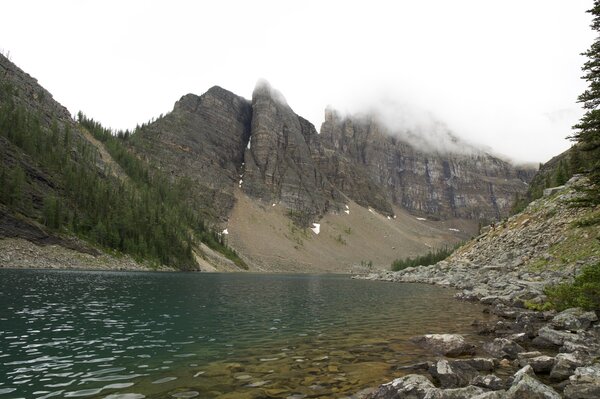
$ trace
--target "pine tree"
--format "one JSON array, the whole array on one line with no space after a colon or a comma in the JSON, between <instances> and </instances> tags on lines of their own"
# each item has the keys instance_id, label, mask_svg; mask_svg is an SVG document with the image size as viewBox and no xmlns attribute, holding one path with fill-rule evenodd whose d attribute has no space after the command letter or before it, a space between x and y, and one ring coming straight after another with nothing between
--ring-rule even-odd
<instances>
[{"instance_id":1,"label":"pine tree","mask_svg":"<svg viewBox=\"0 0 600 399\"><path fill-rule=\"evenodd\" d=\"M582 54L589 59L584 64L582 68L585 74L582 78L588 82L588 88L578 98L578 102L582 103L586 111L578 124L573 127L577 132L570 137L577 142L580 150L589 153L592 161L591 166L587 172L590 182L590 186L585 191L585 196L581 204L589 206L594 206L600 203L600 83L600 34L588 51ZM595 0L593 8L587 11L594 16L591 26L592 30L600 33L600 0Z\"/></svg>"}]
</instances>

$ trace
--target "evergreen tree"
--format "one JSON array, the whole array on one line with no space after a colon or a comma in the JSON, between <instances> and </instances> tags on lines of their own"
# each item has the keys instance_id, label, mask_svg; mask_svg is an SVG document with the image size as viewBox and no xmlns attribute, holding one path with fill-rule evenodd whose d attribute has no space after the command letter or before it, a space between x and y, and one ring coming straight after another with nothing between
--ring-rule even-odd
<instances>
[{"instance_id":1,"label":"evergreen tree","mask_svg":"<svg viewBox=\"0 0 600 399\"><path fill-rule=\"evenodd\" d=\"M598 36L587 52L583 53L588 59L584 64L582 68L585 74L582 78L588 82L588 88L579 96L578 100L586 110L584 115L578 124L573 127L577 132L570 137L577 142L580 150L590 153L592 162L587 174L590 180L590 187L585 190L585 196L581 205L594 206L600 203L600 84L600 36ZM593 8L587 11L593 15L591 27L594 31L600 33L600 0L595 0Z\"/></svg>"}]
</instances>

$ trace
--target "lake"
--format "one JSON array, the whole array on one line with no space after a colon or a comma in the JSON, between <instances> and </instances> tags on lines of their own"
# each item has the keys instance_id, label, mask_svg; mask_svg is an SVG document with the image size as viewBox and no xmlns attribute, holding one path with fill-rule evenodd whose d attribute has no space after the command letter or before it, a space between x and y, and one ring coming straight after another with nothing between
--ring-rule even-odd
<instances>
[{"instance_id":1,"label":"lake","mask_svg":"<svg viewBox=\"0 0 600 399\"><path fill-rule=\"evenodd\" d=\"M407 373L398 367L433 358L408 340L411 336L427 333L462 333L478 341L472 321L485 318L480 305L452 300L454 291L433 286L357 280L337 275L226 274L21 270L3 269L0 273L0 399L65 397L125 399L156 398L264 398L344 397Z\"/></svg>"}]
</instances>

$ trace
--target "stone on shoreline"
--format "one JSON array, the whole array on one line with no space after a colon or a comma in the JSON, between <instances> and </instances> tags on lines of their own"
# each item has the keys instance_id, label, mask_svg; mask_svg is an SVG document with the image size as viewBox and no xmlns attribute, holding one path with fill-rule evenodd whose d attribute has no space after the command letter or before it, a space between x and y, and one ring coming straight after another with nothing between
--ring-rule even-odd
<instances>
[{"instance_id":1,"label":"stone on shoreline","mask_svg":"<svg viewBox=\"0 0 600 399\"><path fill-rule=\"evenodd\" d=\"M427 334L421 336L413 337L411 341L428 350L434 353L441 355L452 357L475 354L475 349L474 345L467 343L462 335L458 334Z\"/></svg>"}]
</instances>

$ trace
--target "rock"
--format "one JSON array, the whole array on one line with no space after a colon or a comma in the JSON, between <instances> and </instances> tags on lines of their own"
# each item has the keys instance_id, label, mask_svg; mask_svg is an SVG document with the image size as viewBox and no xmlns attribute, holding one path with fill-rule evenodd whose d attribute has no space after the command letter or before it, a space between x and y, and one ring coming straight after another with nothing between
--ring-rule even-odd
<instances>
[{"instance_id":1,"label":"rock","mask_svg":"<svg viewBox=\"0 0 600 399\"><path fill-rule=\"evenodd\" d=\"M592 323L599 320L594 311L585 311L580 308L570 308L558 314L552 319L551 324L554 328L561 330L575 331L589 328Z\"/></svg>"},{"instance_id":2,"label":"rock","mask_svg":"<svg viewBox=\"0 0 600 399\"><path fill-rule=\"evenodd\" d=\"M508 339L504 338L497 338L490 342L486 342L483 346L483 350L495 357L501 358L516 359L519 352L525 352L525 349L518 344Z\"/></svg>"},{"instance_id":3,"label":"rock","mask_svg":"<svg viewBox=\"0 0 600 399\"><path fill-rule=\"evenodd\" d=\"M436 381L438 381L442 388L450 388L463 387L469 385L470 381L478 375L477 370L464 362L453 362L445 359L437 360L437 363L430 368L429 372Z\"/></svg>"},{"instance_id":4,"label":"rock","mask_svg":"<svg viewBox=\"0 0 600 399\"><path fill-rule=\"evenodd\" d=\"M428 392L423 399L458 399L471 398L475 396L485 393L485 392L482 388L474 386L467 386L467 387L451 389L440 389L438 388L430 390Z\"/></svg>"},{"instance_id":5,"label":"rock","mask_svg":"<svg viewBox=\"0 0 600 399\"><path fill-rule=\"evenodd\" d=\"M453 356L470 355L475 354L475 349L474 345L467 343L462 335L456 334L428 334L412 338L411 341L432 352L441 355L453 357Z\"/></svg>"},{"instance_id":6,"label":"rock","mask_svg":"<svg viewBox=\"0 0 600 399\"><path fill-rule=\"evenodd\" d=\"M530 365L533 369L535 373L546 373L544 374L550 373L553 367L555 362L555 358L550 356L542 355L538 356L529 358L524 358L519 360L519 365L523 367L523 366Z\"/></svg>"},{"instance_id":7,"label":"rock","mask_svg":"<svg viewBox=\"0 0 600 399\"><path fill-rule=\"evenodd\" d=\"M564 396L568 399L595 399L600 398L600 363L596 363L590 366L578 367L569 379L569 385L566 386L564 390Z\"/></svg>"},{"instance_id":8,"label":"rock","mask_svg":"<svg viewBox=\"0 0 600 399\"><path fill-rule=\"evenodd\" d=\"M487 358L478 357L474 358L458 359L450 361L454 364L461 363L465 363L475 369L479 371L492 371L495 366L493 358Z\"/></svg>"},{"instance_id":9,"label":"rock","mask_svg":"<svg viewBox=\"0 0 600 399\"><path fill-rule=\"evenodd\" d=\"M499 391L495 391L487 392L474 396L468 399L504 399L506 395L506 391L504 390L497 390Z\"/></svg>"},{"instance_id":10,"label":"rock","mask_svg":"<svg viewBox=\"0 0 600 399\"><path fill-rule=\"evenodd\" d=\"M533 370L530 366L526 366L515 373L511 386L507 392L505 398L508 399L561 399L560 395L552 388L542 383L535 378Z\"/></svg>"},{"instance_id":11,"label":"rock","mask_svg":"<svg viewBox=\"0 0 600 399\"><path fill-rule=\"evenodd\" d=\"M436 389L432 382L424 376L415 374L412 374L395 379L389 383L381 385L373 395L371 399L423 399L430 390Z\"/></svg>"},{"instance_id":12,"label":"rock","mask_svg":"<svg viewBox=\"0 0 600 399\"><path fill-rule=\"evenodd\" d=\"M564 331L558 331L553 329L548 326L543 326L538 332L538 336L547 341L557 346L561 346L567 341L571 341L576 342L579 340L577 334L572 333Z\"/></svg>"},{"instance_id":13,"label":"rock","mask_svg":"<svg viewBox=\"0 0 600 399\"><path fill-rule=\"evenodd\" d=\"M490 374L489 375L481 376L479 375L472 379L471 384L477 386L487 389L494 390L499 390L505 388L505 382L500 378L494 375Z\"/></svg>"},{"instance_id":14,"label":"rock","mask_svg":"<svg viewBox=\"0 0 600 399\"><path fill-rule=\"evenodd\" d=\"M565 188L564 184L560 186L543 189L543 195L544 197L548 197L553 195L559 192Z\"/></svg>"},{"instance_id":15,"label":"rock","mask_svg":"<svg viewBox=\"0 0 600 399\"><path fill-rule=\"evenodd\" d=\"M587 359L578 353L559 353L555 358L555 363L550 373L550 377L551 379L560 381L568 378L574 374L576 368L584 365Z\"/></svg>"}]
</instances>

